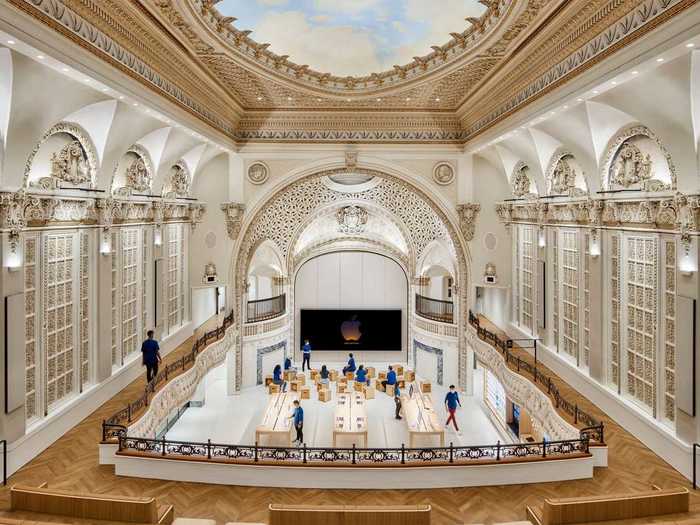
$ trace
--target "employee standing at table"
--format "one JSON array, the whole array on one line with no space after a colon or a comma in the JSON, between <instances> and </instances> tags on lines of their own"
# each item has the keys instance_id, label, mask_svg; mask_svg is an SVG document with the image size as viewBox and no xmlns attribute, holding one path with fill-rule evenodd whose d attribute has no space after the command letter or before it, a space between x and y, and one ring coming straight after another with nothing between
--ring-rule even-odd
<instances>
[{"instance_id":1,"label":"employee standing at table","mask_svg":"<svg viewBox=\"0 0 700 525\"><path fill-rule=\"evenodd\" d=\"M344 375L348 372L355 372L356 368L356 366L354 358L352 353L349 353L348 365L343 368L343 375Z\"/></svg>"},{"instance_id":2,"label":"employee standing at table","mask_svg":"<svg viewBox=\"0 0 700 525\"><path fill-rule=\"evenodd\" d=\"M296 398L293 402L294 408L292 415L288 418L293 419L294 426L296 431L296 439L293 441L299 445L302 445L303 441L303 427L304 413L299 401Z\"/></svg>"},{"instance_id":3,"label":"employee standing at table","mask_svg":"<svg viewBox=\"0 0 700 525\"><path fill-rule=\"evenodd\" d=\"M455 413L458 406L461 408L461 402L459 399L458 393L455 388L455 385L450 385L449 390L445 398L445 405L449 413L449 416L445 425L446 427L449 426L450 421L452 421L456 432L459 433L459 429L456 422Z\"/></svg>"},{"instance_id":4,"label":"employee standing at table","mask_svg":"<svg viewBox=\"0 0 700 525\"><path fill-rule=\"evenodd\" d=\"M387 379L381 382L385 390L387 385L396 385L397 381L397 379L396 372L394 371L392 366L390 365L388 368Z\"/></svg>"},{"instance_id":5,"label":"employee standing at table","mask_svg":"<svg viewBox=\"0 0 700 525\"><path fill-rule=\"evenodd\" d=\"M303 358L302 367L302 371L305 371L307 366L311 369L310 361L311 353L311 346L309 340L306 338L304 344L302 348Z\"/></svg>"},{"instance_id":6,"label":"employee standing at table","mask_svg":"<svg viewBox=\"0 0 700 525\"><path fill-rule=\"evenodd\" d=\"M145 366L147 370L147 382L150 383L157 376L159 363L162 361L159 350L160 350L158 342L153 338L154 334L153 330L148 330L147 335L147 339L143 341L141 349L143 366Z\"/></svg>"}]
</instances>

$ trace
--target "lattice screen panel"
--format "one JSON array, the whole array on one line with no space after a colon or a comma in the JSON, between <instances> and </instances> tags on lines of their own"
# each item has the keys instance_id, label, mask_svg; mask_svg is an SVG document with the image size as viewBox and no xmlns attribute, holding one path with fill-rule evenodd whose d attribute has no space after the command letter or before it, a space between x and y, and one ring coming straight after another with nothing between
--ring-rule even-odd
<instances>
[{"instance_id":1,"label":"lattice screen panel","mask_svg":"<svg viewBox=\"0 0 700 525\"><path fill-rule=\"evenodd\" d=\"M610 346L608 360L609 358L609 377L610 383L620 389L620 346L621 328L620 323L621 293L620 276L621 266L620 237L617 233L610 236Z\"/></svg>"},{"instance_id":2,"label":"lattice screen panel","mask_svg":"<svg viewBox=\"0 0 700 525\"><path fill-rule=\"evenodd\" d=\"M627 394L640 402L651 410L655 410L656 352L656 321L657 265L657 242L655 238L630 236L625 238L626 250L626 342L625 346L626 356L626 370Z\"/></svg>"},{"instance_id":3,"label":"lattice screen panel","mask_svg":"<svg viewBox=\"0 0 700 525\"><path fill-rule=\"evenodd\" d=\"M137 351L140 337L139 324L139 301L141 293L140 286L141 275L139 269L143 261L139 249L140 245L139 228L125 228L120 231L121 241L121 330L121 342L122 362Z\"/></svg>"},{"instance_id":4,"label":"lattice screen panel","mask_svg":"<svg viewBox=\"0 0 700 525\"><path fill-rule=\"evenodd\" d=\"M676 261L676 240L664 240L664 317L664 331L663 382L663 413L665 418L670 421L675 421L676 353L676 274L677 270Z\"/></svg>"},{"instance_id":5,"label":"lattice screen panel","mask_svg":"<svg viewBox=\"0 0 700 525\"><path fill-rule=\"evenodd\" d=\"M551 233L552 259L552 266L553 314L553 346L559 351L560 342L559 325L559 316L560 312L559 303L559 254L558 241L559 233L557 229L553 229Z\"/></svg>"},{"instance_id":6,"label":"lattice screen panel","mask_svg":"<svg viewBox=\"0 0 700 525\"><path fill-rule=\"evenodd\" d=\"M520 325L520 271L521 267L520 260L521 255L520 234L521 226L513 226L513 245L514 275L513 298L514 318L516 323Z\"/></svg>"},{"instance_id":7,"label":"lattice screen panel","mask_svg":"<svg viewBox=\"0 0 700 525\"><path fill-rule=\"evenodd\" d=\"M584 336L583 341L583 361L585 366L589 366L590 356L590 332L591 310L591 300L590 287L591 283L590 260L590 233L584 234L584 259L583 263L584 267L583 300L583 306L584 310L583 315L583 332Z\"/></svg>"},{"instance_id":8,"label":"lattice screen panel","mask_svg":"<svg viewBox=\"0 0 700 525\"><path fill-rule=\"evenodd\" d=\"M118 327L119 323L119 267L118 262L119 240L118 230L112 231L110 240L113 252L111 262L111 340L112 344L111 349L113 366L118 366L122 364L119 348L119 331Z\"/></svg>"},{"instance_id":9,"label":"lattice screen panel","mask_svg":"<svg viewBox=\"0 0 700 525\"><path fill-rule=\"evenodd\" d=\"M89 233L84 231L80 233L80 261L79 294L80 302L79 306L80 314L80 334L79 338L80 350L80 390L82 391L90 382L90 273L90 260L91 246Z\"/></svg>"},{"instance_id":10,"label":"lattice screen panel","mask_svg":"<svg viewBox=\"0 0 700 525\"><path fill-rule=\"evenodd\" d=\"M579 345L579 265L578 232L574 230L561 230L561 322L562 337L561 335L562 350L567 354L578 361Z\"/></svg>"},{"instance_id":11,"label":"lattice screen panel","mask_svg":"<svg viewBox=\"0 0 700 525\"><path fill-rule=\"evenodd\" d=\"M170 224L168 227L168 243L167 284L168 326L171 333L182 324L181 311L181 301L182 293L180 289L181 284L182 262L182 257L181 252L183 251L182 240L182 224Z\"/></svg>"},{"instance_id":12,"label":"lattice screen panel","mask_svg":"<svg viewBox=\"0 0 700 525\"><path fill-rule=\"evenodd\" d=\"M521 279L522 283L521 295L522 303L521 307L522 317L522 325L529 330L530 333L534 333L535 291L535 280L536 248L536 239L535 228L530 226L524 226L522 234L522 275Z\"/></svg>"},{"instance_id":13,"label":"lattice screen panel","mask_svg":"<svg viewBox=\"0 0 700 525\"><path fill-rule=\"evenodd\" d=\"M74 245L76 234L53 234L45 236L43 253L44 263L43 287L44 333L43 339L46 355L45 379L46 389L45 410L47 414L53 404L71 395L75 388L75 364L74 360L75 342L73 274L75 261Z\"/></svg>"},{"instance_id":14,"label":"lattice screen panel","mask_svg":"<svg viewBox=\"0 0 700 525\"><path fill-rule=\"evenodd\" d=\"M39 362L37 334L38 324L37 310L38 306L38 289L37 285L38 273L38 238L34 235L26 234L24 241L24 263L25 279L24 283L25 301L25 351L26 361L25 365L26 391L26 400L25 407L27 420L31 420L38 416L39 398L38 384L39 374Z\"/></svg>"},{"instance_id":15,"label":"lattice screen panel","mask_svg":"<svg viewBox=\"0 0 700 525\"><path fill-rule=\"evenodd\" d=\"M148 288L149 260L149 241L152 236L150 228L144 227L142 233L142 287L141 308L142 330L141 336L144 340L147 336L146 333L150 328L148 313Z\"/></svg>"}]
</instances>

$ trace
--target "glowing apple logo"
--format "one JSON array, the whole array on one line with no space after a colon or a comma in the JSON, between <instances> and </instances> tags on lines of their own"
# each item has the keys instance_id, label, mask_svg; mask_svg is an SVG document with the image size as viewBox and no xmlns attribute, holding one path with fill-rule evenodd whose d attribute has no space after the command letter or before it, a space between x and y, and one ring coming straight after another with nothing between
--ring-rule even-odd
<instances>
[{"instance_id":1,"label":"glowing apple logo","mask_svg":"<svg viewBox=\"0 0 700 525\"><path fill-rule=\"evenodd\" d=\"M361 321L357 320L357 315L353 315L352 319L344 321L341 325L341 333L345 342L351 343L355 343L359 341L362 334L360 330Z\"/></svg>"}]
</instances>

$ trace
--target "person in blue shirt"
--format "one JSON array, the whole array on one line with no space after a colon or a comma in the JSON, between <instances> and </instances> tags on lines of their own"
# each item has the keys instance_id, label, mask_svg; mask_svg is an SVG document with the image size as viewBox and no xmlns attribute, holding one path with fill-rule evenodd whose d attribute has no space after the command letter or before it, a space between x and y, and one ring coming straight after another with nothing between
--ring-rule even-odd
<instances>
[{"instance_id":1,"label":"person in blue shirt","mask_svg":"<svg viewBox=\"0 0 700 525\"><path fill-rule=\"evenodd\" d=\"M311 369L310 361L311 353L311 346L309 340L305 338L304 344L302 348L303 357L302 366L302 371L306 371L306 366Z\"/></svg>"},{"instance_id":2,"label":"person in blue shirt","mask_svg":"<svg viewBox=\"0 0 700 525\"><path fill-rule=\"evenodd\" d=\"M304 413L299 401L296 398L293 402L294 408L292 415L288 418L293 419L293 423L296 431L296 439L293 441L299 445L302 445L303 441L303 429Z\"/></svg>"},{"instance_id":3,"label":"person in blue shirt","mask_svg":"<svg viewBox=\"0 0 700 525\"><path fill-rule=\"evenodd\" d=\"M348 372L355 372L356 368L356 366L354 358L352 353L349 353L348 365L343 368L343 375L344 375Z\"/></svg>"},{"instance_id":4,"label":"person in blue shirt","mask_svg":"<svg viewBox=\"0 0 700 525\"><path fill-rule=\"evenodd\" d=\"M396 385L397 381L397 379L396 372L394 371L392 366L390 365L388 368L387 379L381 382L385 390L387 385Z\"/></svg>"},{"instance_id":5,"label":"person in blue shirt","mask_svg":"<svg viewBox=\"0 0 700 525\"><path fill-rule=\"evenodd\" d=\"M367 371L364 367L364 365L360 365L357 370L355 376L355 381L361 383L365 383L369 384L369 380L367 378Z\"/></svg>"},{"instance_id":6,"label":"person in blue shirt","mask_svg":"<svg viewBox=\"0 0 700 525\"><path fill-rule=\"evenodd\" d=\"M449 390L445 397L445 405L449 413L449 416L445 425L445 426L449 426L450 421L452 421L456 432L460 432L456 422L455 413L458 406L461 408L461 403L459 399L458 393L455 388L455 385L450 385Z\"/></svg>"},{"instance_id":7,"label":"person in blue shirt","mask_svg":"<svg viewBox=\"0 0 700 525\"><path fill-rule=\"evenodd\" d=\"M149 383L157 376L159 363L162 361L159 350L160 350L158 342L153 338L154 334L153 330L149 330L147 333L147 339L143 341L141 349L143 366L145 366L147 370L147 382Z\"/></svg>"},{"instance_id":8,"label":"person in blue shirt","mask_svg":"<svg viewBox=\"0 0 700 525\"><path fill-rule=\"evenodd\" d=\"M292 366L292 362L290 358L288 357L287 357L284 362L284 370L286 371L291 370Z\"/></svg>"},{"instance_id":9,"label":"person in blue shirt","mask_svg":"<svg viewBox=\"0 0 700 525\"><path fill-rule=\"evenodd\" d=\"M330 373L325 364L321 367L320 374L321 379L320 382L325 385L329 385L329 377Z\"/></svg>"},{"instance_id":10,"label":"person in blue shirt","mask_svg":"<svg viewBox=\"0 0 700 525\"><path fill-rule=\"evenodd\" d=\"M286 384L282 377L282 371L281 367L278 363L273 370L273 383L281 386L281 391L284 392L285 390Z\"/></svg>"}]
</instances>

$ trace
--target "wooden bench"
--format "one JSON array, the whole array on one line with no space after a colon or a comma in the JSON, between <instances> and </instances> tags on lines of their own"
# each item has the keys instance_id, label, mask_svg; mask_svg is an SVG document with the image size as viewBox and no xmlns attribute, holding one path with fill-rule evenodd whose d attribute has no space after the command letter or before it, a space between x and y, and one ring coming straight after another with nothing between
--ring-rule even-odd
<instances>
[{"instance_id":1,"label":"wooden bench","mask_svg":"<svg viewBox=\"0 0 700 525\"><path fill-rule=\"evenodd\" d=\"M688 489L681 487L673 489L660 489L654 486L652 490L635 493L586 497L581 497L545 499L542 509L541 514L530 507L526 509L528 519L542 525L555 525L578 524L630 519L669 514L685 513L689 512L689 493Z\"/></svg>"},{"instance_id":2,"label":"wooden bench","mask_svg":"<svg viewBox=\"0 0 700 525\"><path fill-rule=\"evenodd\" d=\"M334 505L322 506L269 504L270 525L410 525L429 525L431 518L431 505L394 505L372 506L354 506Z\"/></svg>"},{"instance_id":3,"label":"wooden bench","mask_svg":"<svg viewBox=\"0 0 700 525\"><path fill-rule=\"evenodd\" d=\"M38 487L33 487L22 485L14 485L10 491L10 505L12 511L24 511L63 516L81 519L93 519L133 523L156 524L171 524L174 518L173 505L158 506L154 497L136 497L80 493L61 489L49 489L45 483Z\"/></svg>"}]
</instances>

